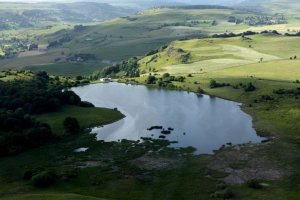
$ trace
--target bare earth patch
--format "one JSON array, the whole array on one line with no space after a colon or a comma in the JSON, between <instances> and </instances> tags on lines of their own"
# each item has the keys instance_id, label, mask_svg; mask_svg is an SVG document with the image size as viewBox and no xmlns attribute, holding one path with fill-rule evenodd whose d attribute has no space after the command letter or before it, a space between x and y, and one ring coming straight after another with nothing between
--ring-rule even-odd
<instances>
[{"instance_id":1,"label":"bare earth patch","mask_svg":"<svg viewBox=\"0 0 300 200\"><path fill-rule=\"evenodd\" d=\"M237 147L220 151L208 159L208 167L214 170L225 172L229 175L223 179L228 184L242 184L250 180L255 179L270 181L276 180L280 179L289 174L289 170L287 169L278 162L269 158L265 155L260 153L260 148L263 148L264 145L252 145L244 147Z\"/></svg>"},{"instance_id":2,"label":"bare earth patch","mask_svg":"<svg viewBox=\"0 0 300 200\"><path fill-rule=\"evenodd\" d=\"M176 168L180 166L180 162L181 161L168 158L158 157L154 157L149 155L145 155L141 157L133 160L132 159L131 164L132 164L140 168L140 169L153 170L169 169Z\"/></svg>"}]
</instances>

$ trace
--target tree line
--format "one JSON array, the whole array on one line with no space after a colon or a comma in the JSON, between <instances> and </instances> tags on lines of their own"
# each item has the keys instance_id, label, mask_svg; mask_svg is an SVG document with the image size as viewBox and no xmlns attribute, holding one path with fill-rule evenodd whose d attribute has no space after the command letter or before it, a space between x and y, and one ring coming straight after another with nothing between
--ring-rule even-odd
<instances>
[{"instance_id":1,"label":"tree line","mask_svg":"<svg viewBox=\"0 0 300 200\"><path fill-rule=\"evenodd\" d=\"M32 115L58 111L62 105L71 105L87 107L94 107L91 103L81 101L80 97L72 91L66 90L61 81L50 78L46 72L39 72L29 79L16 80L10 81L0 81L0 156L17 154L31 148L37 147L50 141L55 138L54 137L51 127L47 124L37 121ZM78 133L79 127L77 120L73 118L69 118L64 121L64 125L66 132L70 133L71 132Z\"/></svg>"}]
</instances>

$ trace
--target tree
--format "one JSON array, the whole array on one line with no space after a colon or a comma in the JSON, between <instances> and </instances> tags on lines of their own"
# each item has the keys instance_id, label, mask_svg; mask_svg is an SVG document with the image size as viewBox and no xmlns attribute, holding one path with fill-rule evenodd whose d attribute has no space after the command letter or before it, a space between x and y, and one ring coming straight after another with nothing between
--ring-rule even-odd
<instances>
[{"instance_id":1,"label":"tree","mask_svg":"<svg viewBox=\"0 0 300 200\"><path fill-rule=\"evenodd\" d=\"M54 183L56 179L56 174L54 172L50 171L45 171L43 172L42 172L32 177L32 181L33 185L37 187L44 188L48 187Z\"/></svg>"},{"instance_id":2,"label":"tree","mask_svg":"<svg viewBox=\"0 0 300 200\"><path fill-rule=\"evenodd\" d=\"M246 93L247 92L251 92L256 90L256 88L251 82L247 84L245 88Z\"/></svg>"},{"instance_id":3,"label":"tree","mask_svg":"<svg viewBox=\"0 0 300 200\"><path fill-rule=\"evenodd\" d=\"M210 88L216 88L217 87L217 83L216 80L211 80L210 84Z\"/></svg>"},{"instance_id":4,"label":"tree","mask_svg":"<svg viewBox=\"0 0 300 200\"><path fill-rule=\"evenodd\" d=\"M203 94L204 92L204 90L200 87L198 87L197 90L197 94Z\"/></svg>"},{"instance_id":5,"label":"tree","mask_svg":"<svg viewBox=\"0 0 300 200\"><path fill-rule=\"evenodd\" d=\"M147 80L146 81L147 84L155 84L156 82L156 77L154 76L148 76Z\"/></svg>"},{"instance_id":6,"label":"tree","mask_svg":"<svg viewBox=\"0 0 300 200\"><path fill-rule=\"evenodd\" d=\"M70 117L66 117L63 123L64 128L66 132L66 133L71 134L78 134L80 130L80 126L78 120L76 118Z\"/></svg>"},{"instance_id":7,"label":"tree","mask_svg":"<svg viewBox=\"0 0 300 200\"><path fill-rule=\"evenodd\" d=\"M260 58L260 63L263 62L263 58Z\"/></svg>"},{"instance_id":8,"label":"tree","mask_svg":"<svg viewBox=\"0 0 300 200\"><path fill-rule=\"evenodd\" d=\"M163 79L164 78L170 77L170 74L168 73L164 73L163 75Z\"/></svg>"}]
</instances>

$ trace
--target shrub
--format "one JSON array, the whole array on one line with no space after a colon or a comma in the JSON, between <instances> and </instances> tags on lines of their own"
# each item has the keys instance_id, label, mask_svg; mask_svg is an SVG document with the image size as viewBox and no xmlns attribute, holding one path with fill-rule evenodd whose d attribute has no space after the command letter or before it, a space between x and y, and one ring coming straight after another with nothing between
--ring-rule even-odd
<instances>
[{"instance_id":1,"label":"shrub","mask_svg":"<svg viewBox=\"0 0 300 200\"><path fill-rule=\"evenodd\" d=\"M155 84L156 82L156 77L154 76L148 76L147 80L146 81L147 84Z\"/></svg>"},{"instance_id":2,"label":"shrub","mask_svg":"<svg viewBox=\"0 0 300 200\"><path fill-rule=\"evenodd\" d=\"M217 87L217 83L216 80L211 80L210 84L210 88L216 88Z\"/></svg>"},{"instance_id":3,"label":"shrub","mask_svg":"<svg viewBox=\"0 0 300 200\"><path fill-rule=\"evenodd\" d=\"M77 119L72 117L66 117L63 123L64 128L66 132L66 133L71 134L75 134L79 133L80 129L80 127L79 123Z\"/></svg>"},{"instance_id":4,"label":"shrub","mask_svg":"<svg viewBox=\"0 0 300 200\"><path fill-rule=\"evenodd\" d=\"M42 124L37 127L31 129L27 132L27 136L26 138L32 147L38 146L43 144L49 141L53 138L53 134L51 128L48 124Z\"/></svg>"},{"instance_id":5,"label":"shrub","mask_svg":"<svg viewBox=\"0 0 300 200\"><path fill-rule=\"evenodd\" d=\"M217 88L229 86L231 85L228 83L217 83L217 81L215 80L211 80L210 84L210 88L215 89L213 88Z\"/></svg>"},{"instance_id":6,"label":"shrub","mask_svg":"<svg viewBox=\"0 0 300 200\"><path fill-rule=\"evenodd\" d=\"M83 100L80 104L80 107L95 107L92 103L84 101Z\"/></svg>"},{"instance_id":7,"label":"shrub","mask_svg":"<svg viewBox=\"0 0 300 200\"><path fill-rule=\"evenodd\" d=\"M247 181L247 186L254 189L262 189L263 188L262 185L261 185L259 180L255 179L250 179L252 180Z\"/></svg>"},{"instance_id":8,"label":"shrub","mask_svg":"<svg viewBox=\"0 0 300 200\"><path fill-rule=\"evenodd\" d=\"M84 78L81 76L76 76L76 80L80 81L81 80Z\"/></svg>"},{"instance_id":9,"label":"shrub","mask_svg":"<svg viewBox=\"0 0 300 200\"><path fill-rule=\"evenodd\" d=\"M74 168L68 168L70 167L63 169L60 176L61 176L61 179L66 181L77 177L78 175L78 170Z\"/></svg>"},{"instance_id":10,"label":"shrub","mask_svg":"<svg viewBox=\"0 0 300 200\"><path fill-rule=\"evenodd\" d=\"M226 199L233 198L234 196L234 194L232 190L228 188L226 188L226 189L218 191L217 191L213 194L210 196L213 198L219 198Z\"/></svg>"},{"instance_id":11,"label":"shrub","mask_svg":"<svg viewBox=\"0 0 300 200\"><path fill-rule=\"evenodd\" d=\"M56 180L56 174L54 172L50 171L46 171L39 173L36 175L32 177L32 182L35 187L38 187L43 188L48 187L53 184Z\"/></svg>"},{"instance_id":12,"label":"shrub","mask_svg":"<svg viewBox=\"0 0 300 200\"><path fill-rule=\"evenodd\" d=\"M226 185L224 182L221 182L217 184L216 187L217 190L222 190L226 189L227 186Z\"/></svg>"},{"instance_id":13,"label":"shrub","mask_svg":"<svg viewBox=\"0 0 300 200\"><path fill-rule=\"evenodd\" d=\"M168 73L164 73L162 77L163 78L171 77L170 76L170 74Z\"/></svg>"},{"instance_id":14,"label":"shrub","mask_svg":"<svg viewBox=\"0 0 300 200\"><path fill-rule=\"evenodd\" d=\"M246 93L247 92L251 92L256 90L256 88L251 82L247 84L245 88Z\"/></svg>"},{"instance_id":15,"label":"shrub","mask_svg":"<svg viewBox=\"0 0 300 200\"><path fill-rule=\"evenodd\" d=\"M199 94L203 94L205 91L200 87L197 88L197 93Z\"/></svg>"},{"instance_id":16,"label":"shrub","mask_svg":"<svg viewBox=\"0 0 300 200\"><path fill-rule=\"evenodd\" d=\"M28 170L24 172L23 177L24 180L31 180L31 179L33 175L32 171Z\"/></svg>"},{"instance_id":17,"label":"shrub","mask_svg":"<svg viewBox=\"0 0 300 200\"><path fill-rule=\"evenodd\" d=\"M275 99L271 96L269 95L263 95L259 98L263 101L271 101Z\"/></svg>"}]
</instances>

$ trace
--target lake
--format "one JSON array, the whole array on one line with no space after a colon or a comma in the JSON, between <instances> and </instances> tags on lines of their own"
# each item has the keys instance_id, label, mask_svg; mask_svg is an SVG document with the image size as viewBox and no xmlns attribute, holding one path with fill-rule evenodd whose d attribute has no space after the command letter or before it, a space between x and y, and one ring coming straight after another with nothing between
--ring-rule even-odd
<instances>
[{"instance_id":1,"label":"lake","mask_svg":"<svg viewBox=\"0 0 300 200\"><path fill-rule=\"evenodd\" d=\"M150 137L154 139L165 139L179 142L171 145L173 147L187 147L191 146L197 149L196 153L201 154L209 154L218 149L223 145L230 143L234 145L248 143L260 143L264 138L259 137L252 125L252 118L241 110L239 103L208 96L207 95L199 96L194 93L179 91L171 91L160 89L154 89L138 85L129 85L118 83L111 83L107 84L93 84L81 87L71 89L80 96L83 101L88 101L99 107L116 108L126 116L124 119L110 125L103 127L93 128L92 133L97 133L97 139L107 141L119 141L123 139L132 140L141 140L141 137Z\"/></svg>"}]
</instances>

